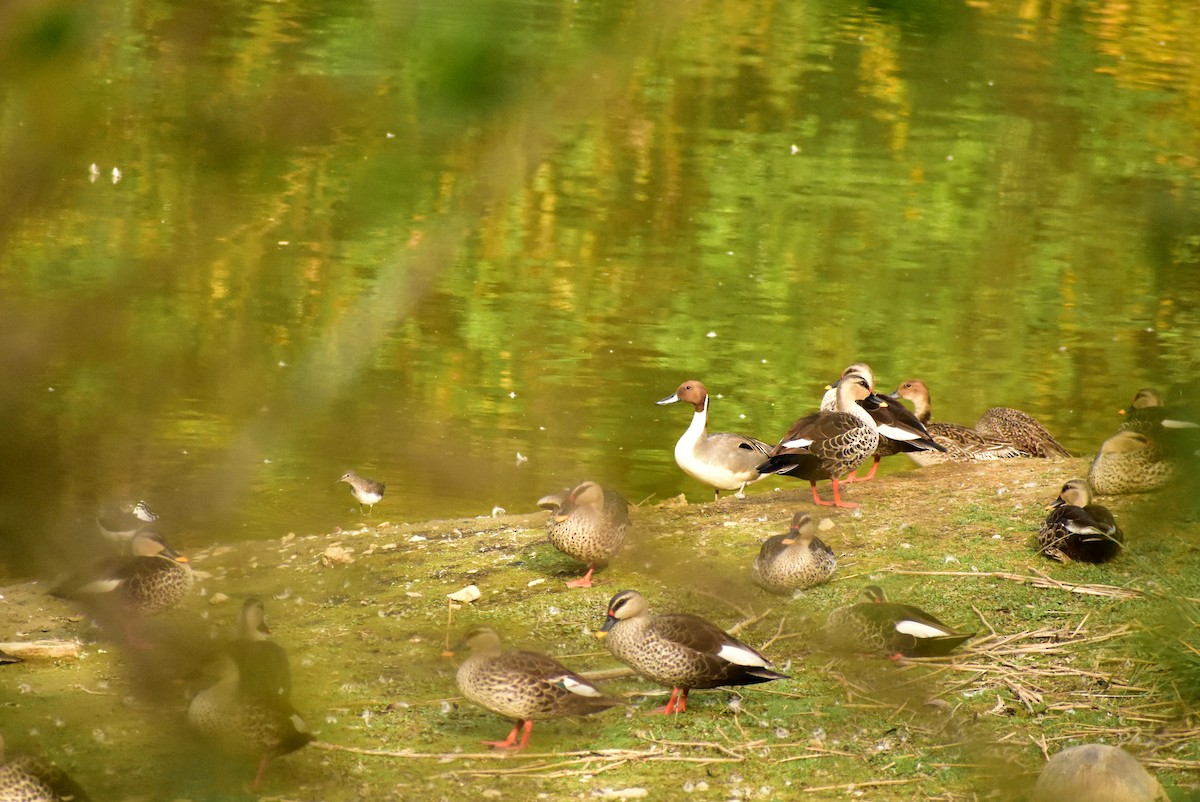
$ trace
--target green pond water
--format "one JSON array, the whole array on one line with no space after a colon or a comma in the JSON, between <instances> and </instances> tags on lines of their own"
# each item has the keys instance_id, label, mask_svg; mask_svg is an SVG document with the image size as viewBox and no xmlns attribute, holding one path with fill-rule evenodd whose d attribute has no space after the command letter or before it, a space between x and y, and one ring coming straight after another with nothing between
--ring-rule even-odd
<instances>
[{"instance_id":1,"label":"green pond water","mask_svg":"<svg viewBox=\"0 0 1200 802\"><path fill-rule=\"evenodd\" d=\"M147 499L174 543L187 547L357 525L360 514L338 476L352 467L389 485L373 520L413 520L533 510L537 497L587 477L618 487L630 500L711 494L675 468L670 449L689 421L686 409L653 405L686 378L701 378L715 395L711 424L775 442L849 362L869 360L885 391L914 376L931 386L936 418L970 423L991 404L1034 412L1077 454L1093 453L1139 386L1156 386L1178 400L1194 389L1200 327L1200 42L1187 4L982 3L314 2L301 3L33 2L0 6L0 408L3 445L0 553L16 576L47 552L93 534L96 508L110 501Z\"/></svg>"}]
</instances>

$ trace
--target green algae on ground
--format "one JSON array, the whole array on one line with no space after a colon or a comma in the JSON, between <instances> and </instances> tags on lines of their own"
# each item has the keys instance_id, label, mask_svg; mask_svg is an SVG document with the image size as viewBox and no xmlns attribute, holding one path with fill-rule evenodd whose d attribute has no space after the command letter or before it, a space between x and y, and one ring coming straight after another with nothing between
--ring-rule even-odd
<instances>
[{"instance_id":1,"label":"green algae on ground","mask_svg":"<svg viewBox=\"0 0 1200 802\"><path fill-rule=\"evenodd\" d=\"M1048 753L1085 740L1124 745L1149 764L1175 799L1186 798L1200 762L1191 711L1200 682L1195 630L1178 622L1200 620L1187 598L1200 595L1200 559L1191 545L1197 526L1158 519L1139 499L1108 499L1130 537L1127 552L1108 566L1056 565L1036 555L1030 539L1061 482L1085 471L1082 460L1022 461L965 467L945 466L890 475L848 489L862 512L813 510L806 486L778 480L743 501L637 507L628 544L585 590L564 587L580 568L545 541L544 513L406 525L381 523L346 531L192 551L200 581L185 605L153 622L162 632L194 632L195 644L170 650L173 661L123 651L34 583L4 589L3 627L24 637L78 637L85 642L82 659L4 666L3 728L14 745L27 740L71 771L97 799L219 798L243 793L247 778L210 760L182 723L188 696L208 680L193 665L232 632L240 600L253 594L265 600L276 638L292 655L296 703L321 741L270 766L262 792L271 799L369 799L606 798L709 799L843 798L849 791L876 800L1020 798ZM605 687L628 698L628 706L584 719L538 722L525 754L489 753L478 741L503 737L511 725L457 697L453 661L441 656L449 633L480 622L497 628L510 644L547 652L585 673L619 667L593 636L613 592L640 589L655 609L702 613L768 654L791 679L752 688L695 692L685 715L667 718L648 713L668 692L633 677L609 680ZM825 612L855 599L868 582L980 636L950 660L896 661L825 655L813 637ZM810 509L840 560L832 582L792 599L770 596L752 585L748 568L763 538L783 531L795 509ZM477 584L482 598L451 611L447 593ZM1126 592L1089 596L1051 581L1118 588Z\"/></svg>"}]
</instances>

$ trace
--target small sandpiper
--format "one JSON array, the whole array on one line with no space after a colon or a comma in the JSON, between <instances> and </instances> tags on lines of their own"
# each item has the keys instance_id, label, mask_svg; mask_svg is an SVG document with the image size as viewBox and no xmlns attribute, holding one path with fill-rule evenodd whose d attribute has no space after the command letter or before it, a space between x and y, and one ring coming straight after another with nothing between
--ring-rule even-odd
<instances>
[{"instance_id":1,"label":"small sandpiper","mask_svg":"<svg viewBox=\"0 0 1200 802\"><path fill-rule=\"evenodd\" d=\"M349 484L353 496L360 504L360 514L362 505L367 505L369 512L373 510L373 506L382 500L385 488L384 484L361 476L353 471L348 471L337 481Z\"/></svg>"}]
</instances>

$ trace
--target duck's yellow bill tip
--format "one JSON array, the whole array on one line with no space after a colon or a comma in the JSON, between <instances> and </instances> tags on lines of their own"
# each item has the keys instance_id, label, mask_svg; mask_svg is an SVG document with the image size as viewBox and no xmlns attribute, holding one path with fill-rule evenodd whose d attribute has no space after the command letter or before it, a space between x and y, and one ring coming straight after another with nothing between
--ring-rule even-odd
<instances>
[{"instance_id":1,"label":"duck's yellow bill tip","mask_svg":"<svg viewBox=\"0 0 1200 802\"><path fill-rule=\"evenodd\" d=\"M597 639L601 639L606 638L607 632L603 631L596 631L594 635Z\"/></svg>"},{"instance_id":2,"label":"duck's yellow bill tip","mask_svg":"<svg viewBox=\"0 0 1200 802\"><path fill-rule=\"evenodd\" d=\"M554 521L557 523L561 523L566 521L569 519L569 515L565 514L558 514L553 516L552 516Z\"/></svg>"},{"instance_id":3,"label":"duck's yellow bill tip","mask_svg":"<svg viewBox=\"0 0 1200 802\"><path fill-rule=\"evenodd\" d=\"M1126 415L1127 413L1125 409L1119 409L1118 412L1119 415Z\"/></svg>"},{"instance_id":4,"label":"duck's yellow bill tip","mask_svg":"<svg viewBox=\"0 0 1200 802\"><path fill-rule=\"evenodd\" d=\"M445 658L450 658L455 655L454 651L450 650L444 650L440 655Z\"/></svg>"},{"instance_id":5,"label":"duck's yellow bill tip","mask_svg":"<svg viewBox=\"0 0 1200 802\"><path fill-rule=\"evenodd\" d=\"M180 555L174 558L176 562L183 563L187 563L190 561L186 556Z\"/></svg>"}]
</instances>

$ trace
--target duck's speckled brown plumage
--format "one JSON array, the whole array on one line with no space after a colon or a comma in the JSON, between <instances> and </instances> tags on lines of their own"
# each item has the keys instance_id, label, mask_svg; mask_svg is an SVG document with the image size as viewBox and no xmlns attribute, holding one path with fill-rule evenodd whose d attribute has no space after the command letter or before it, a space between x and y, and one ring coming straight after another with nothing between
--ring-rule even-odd
<instances>
[{"instance_id":1,"label":"duck's speckled brown plumage","mask_svg":"<svg viewBox=\"0 0 1200 802\"><path fill-rule=\"evenodd\" d=\"M34 755L24 754L6 755L4 740L0 734L0 802L90 802L90 796L64 771L48 761Z\"/></svg>"},{"instance_id":2,"label":"duck's speckled brown plumage","mask_svg":"<svg viewBox=\"0 0 1200 802\"><path fill-rule=\"evenodd\" d=\"M472 653L460 666L456 675L457 686L467 699L493 713L516 722L508 741L492 745L522 748L527 744L533 721L570 716L584 716L622 704L620 700L605 695L591 683L552 658L536 652L514 650L502 652L499 634L488 628L478 628L464 636L463 643ZM516 733L523 725L526 731L519 745L515 743Z\"/></svg>"},{"instance_id":3,"label":"duck's speckled brown plumage","mask_svg":"<svg viewBox=\"0 0 1200 802\"><path fill-rule=\"evenodd\" d=\"M1084 744L1064 749L1053 756L1043 768L1029 797L1030 802L1169 802L1169 797L1159 782L1129 753L1118 747L1100 744Z\"/></svg>"},{"instance_id":4,"label":"duck's speckled brown plumage","mask_svg":"<svg viewBox=\"0 0 1200 802\"><path fill-rule=\"evenodd\" d=\"M882 589L877 586L869 586L865 589L866 601L835 609L828 615L823 632L826 645L837 651L879 654L900 654L911 657L945 656L975 633L963 633L945 624L917 607L887 601Z\"/></svg>"},{"instance_id":5,"label":"duck's speckled brown plumage","mask_svg":"<svg viewBox=\"0 0 1200 802\"><path fill-rule=\"evenodd\" d=\"M601 632L611 653L642 676L673 689L671 700L661 712L672 713L686 711L686 698L690 690L761 683L787 677L770 668L771 662L763 655L699 616L678 613L651 615L645 599L637 591L625 590L616 594L609 602L606 620Z\"/></svg>"},{"instance_id":6,"label":"duck's speckled brown plumage","mask_svg":"<svg viewBox=\"0 0 1200 802\"><path fill-rule=\"evenodd\" d=\"M930 394L927 386L920 379L909 379L902 382L890 397L910 400L914 405L914 414L925 426L931 437L944 447L944 451L921 450L907 452L907 456L920 467L945 462L968 462L1030 456L1014 445L984 436L973 429L959 424L932 421Z\"/></svg>"},{"instance_id":7,"label":"duck's speckled brown plumage","mask_svg":"<svg viewBox=\"0 0 1200 802\"><path fill-rule=\"evenodd\" d=\"M115 612L140 616L150 616L174 607L186 596L193 583L193 574L186 558L171 549L159 534L141 531L132 538L130 556L109 558L67 580L52 591L54 595L90 603L98 603Z\"/></svg>"},{"instance_id":8,"label":"duck's speckled brown plumage","mask_svg":"<svg viewBox=\"0 0 1200 802\"><path fill-rule=\"evenodd\" d=\"M238 636L217 662L219 677L216 683L196 694L187 710L189 724L227 758L254 757L259 761L253 787L258 788L269 760L299 749L315 739L290 700L291 680L288 657L281 647L267 640L268 629L265 622L265 612L261 602L251 597L244 603L239 620Z\"/></svg>"},{"instance_id":9,"label":"duck's speckled brown plumage","mask_svg":"<svg viewBox=\"0 0 1200 802\"><path fill-rule=\"evenodd\" d=\"M762 545L759 554L752 564L752 577L758 585L773 593L787 594L827 582L836 568L836 558L831 548L815 536L815 527L809 515L798 511L794 516L788 533L769 537Z\"/></svg>"},{"instance_id":10,"label":"duck's speckled brown plumage","mask_svg":"<svg viewBox=\"0 0 1200 802\"><path fill-rule=\"evenodd\" d=\"M1088 482L1094 492L1100 495L1114 495L1155 490L1169 483L1175 476L1175 464L1156 443L1138 432L1126 430L1118 432L1104 442L1089 467Z\"/></svg>"},{"instance_id":11,"label":"duck's speckled brown plumage","mask_svg":"<svg viewBox=\"0 0 1200 802\"><path fill-rule=\"evenodd\" d=\"M1057 499L1048 507L1050 511L1040 528L1038 538L1041 553L1061 562L1076 561L1098 563L1109 561L1120 553L1124 537L1111 512L1103 506L1091 503L1091 493L1085 480L1077 479L1065 483Z\"/></svg>"},{"instance_id":12,"label":"duck's speckled brown plumage","mask_svg":"<svg viewBox=\"0 0 1200 802\"><path fill-rule=\"evenodd\" d=\"M1032 457L1043 458L1071 457L1069 453L1040 422L1030 415L1020 410L1006 407L993 407L982 414L975 426L975 430L985 437L1011 444Z\"/></svg>"},{"instance_id":13,"label":"duck's speckled brown plumage","mask_svg":"<svg viewBox=\"0 0 1200 802\"><path fill-rule=\"evenodd\" d=\"M220 678L215 684L201 691L192 699L187 712L189 724L216 748L233 756L253 756L259 758L259 768L253 784L258 787L268 760L295 751L314 740L305 723L287 698L280 696L262 696L254 691L265 684L242 678L256 671L256 666L239 663L231 653L220 658Z\"/></svg>"},{"instance_id":14,"label":"duck's speckled brown plumage","mask_svg":"<svg viewBox=\"0 0 1200 802\"><path fill-rule=\"evenodd\" d=\"M838 381L838 412L818 411L796 421L758 470L763 473L783 473L810 481L815 504L829 506L817 495L816 482L825 479L832 480L834 491L834 506L858 506L841 502L838 481L875 453L879 441L879 434L868 413L855 402L870 395L869 385L861 375L854 374Z\"/></svg>"},{"instance_id":15,"label":"duck's speckled brown plumage","mask_svg":"<svg viewBox=\"0 0 1200 802\"><path fill-rule=\"evenodd\" d=\"M564 495L556 494L546 496L539 500L539 506L552 511L547 523L547 531L550 542L560 551L589 565L589 569L585 577L567 584L574 587L590 587L592 575L597 563L604 562L613 555L622 544L629 526L628 503L617 491L603 488L593 481L584 481Z\"/></svg>"}]
</instances>

